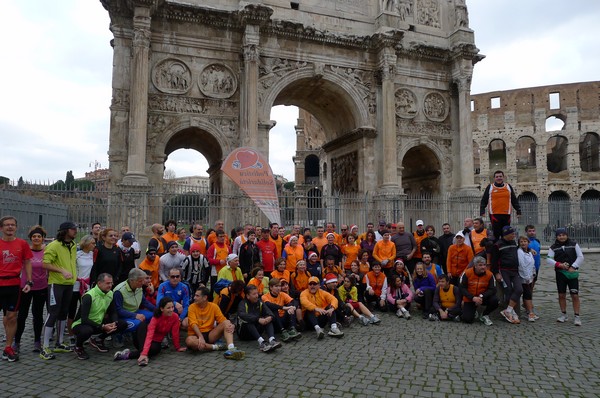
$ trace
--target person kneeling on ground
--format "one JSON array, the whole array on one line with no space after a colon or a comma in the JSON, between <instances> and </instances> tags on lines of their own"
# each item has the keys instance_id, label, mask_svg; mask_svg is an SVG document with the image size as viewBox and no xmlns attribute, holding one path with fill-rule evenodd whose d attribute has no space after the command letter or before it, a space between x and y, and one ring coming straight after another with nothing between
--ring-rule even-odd
<instances>
[{"instance_id":1,"label":"person kneeling on ground","mask_svg":"<svg viewBox=\"0 0 600 398\"><path fill-rule=\"evenodd\" d=\"M472 268L468 268L463 274L460 279L460 290L463 298L462 321L468 323L472 323L478 313L477 309L482 306L486 306L481 315L480 320L484 325L489 326L493 324L489 317L491 312L498 308L499 304L496 294L496 288L494 276L486 267L486 259L477 257Z\"/></svg>"},{"instance_id":2,"label":"person kneeling on ground","mask_svg":"<svg viewBox=\"0 0 600 398\"><path fill-rule=\"evenodd\" d=\"M238 305L238 334L241 340L258 340L259 348L262 352L268 352L280 348L282 344L275 340L273 322L274 316L268 306L263 304L260 300L257 287L254 285L247 285L245 288L245 299ZM265 331L269 340L266 342L262 335Z\"/></svg>"},{"instance_id":3,"label":"person kneeling on ground","mask_svg":"<svg viewBox=\"0 0 600 398\"><path fill-rule=\"evenodd\" d=\"M328 335L334 337L341 337L345 334L339 328L336 322L336 315L335 311L339 304L337 299L332 295L319 288L320 283L318 277L309 277L309 288L303 291L300 296L300 301L307 328L312 326L317 334L317 339L322 339L325 333L322 328L329 324L330 328Z\"/></svg>"},{"instance_id":4,"label":"person kneeling on ground","mask_svg":"<svg viewBox=\"0 0 600 398\"><path fill-rule=\"evenodd\" d=\"M76 316L72 328L76 338L75 352L78 359L83 360L90 359L83 347L83 343L89 339L91 346L95 348L100 352L108 352L108 348L104 345L104 338L117 332L122 333L127 327L127 322L119 320L113 299L113 293L111 289L113 284L113 279L111 275L107 273L102 273L98 276L96 286L83 295L79 312ZM99 337L90 337L94 334L99 334Z\"/></svg>"},{"instance_id":5,"label":"person kneeling on ground","mask_svg":"<svg viewBox=\"0 0 600 398\"><path fill-rule=\"evenodd\" d=\"M462 311L461 306L462 299L459 288L451 284L448 279L447 275L443 274L438 277L438 285L436 288L433 299L433 309L437 312L433 312L430 320L434 321L439 320L451 320L460 321L460 315Z\"/></svg>"},{"instance_id":6,"label":"person kneeling on ground","mask_svg":"<svg viewBox=\"0 0 600 398\"><path fill-rule=\"evenodd\" d=\"M233 333L235 329L234 325L225 317L217 305L209 301L210 291L207 287L199 287L194 294L194 302L189 306L188 313L188 335L185 342L189 350L196 351L205 351L228 350L224 353L225 358L238 360L244 358L245 353L237 349L233 342ZM221 337L224 337L226 344L218 341Z\"/></svg>"},{"instance_id":7,"label":"person kneeling on ground","mask_svg":"<svg viewBox=\"0 0 600 398\"><path fill-rule=\"evenodd\" d=\"M297 339L301 338L301 334L297 331L296 324L296 306L294 306L294 299L288 294L281 292L281 282L278 278L274 278L269 281L269 293L263 295L262 298L263 303L269 307L274 314L274 318L273 322L276 330L281 333L281 337L282 341L286 342L292 339Z\"/></svg>"},{"instance_id":8,"label":"person kneeling on ground","mask_svg":"<svg viewBox=\"0 0 600 398\"><path fill-rule=\"evenodd\" d=\"M343 285L338 288L338 293L339 297L347 311L360 321L362 325L366 326L370 324L379 324L381 321L377 316L371 313L365 305L358 300L358 290L354 283L354 279L352 275L346 275L343 281Z\"/></svg>"}]
</instances>

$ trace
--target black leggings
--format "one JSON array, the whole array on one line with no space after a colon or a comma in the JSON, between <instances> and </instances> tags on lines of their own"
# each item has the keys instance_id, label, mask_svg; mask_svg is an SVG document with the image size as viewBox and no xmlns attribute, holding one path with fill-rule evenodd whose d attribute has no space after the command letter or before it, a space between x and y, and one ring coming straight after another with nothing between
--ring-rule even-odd
<instances>
[{"instance_id":1,"label":"black leggings","mask_svg":"<svg viewBox=\"0 0 600 398\"><path fill-rule=\"evenodd\" d=\"M471 301L467 302L463 302L462 314L461 318L463 322L470 323L474 321L476 310L477 312L477 307L475 303ZM484 297L483 301L482 306L485 306L485 310L483 311L482 316L489 315L493 311L498 308L499 304L498 298L495 295L490 297Z\"/></svg>"},{"instance_id":2,"label":"black leggings","mask_svg":"<svg viewBox=\"0 0 600 398\"><path fill-rule=\"evenodd\" d=\"M68 319L74 319L76 315L78 304L80 304L81 300L81 293L78 291L74 291L71 298L69 306L68 315Z\"/></svg>"},{"instance_id":3,"label":"black leggings","mask_svg":"<svg viewBox=\"0 0 600 398\"><path fill-rule=\"evenodd\" d=\"M56 321L63 321L67 319L68 312L73 292L73 285L65 285L53 284L48 286L48 314L46 319L45 326L51 328L55 326Z\"/></svg>"},{"instance_id":4,"label":"black leggings","mask_svg":"<svg viewBox=\"0 0 600 398\"><path fill-rule=\"evenodd\" d=\"M146 338L147 332L147 324L142 321L134 333L133 331L133 343L137 351L131 351L129 355L129 359L136 359L140 356L144 346ZM162 346L162 342L156 342L152 341L148 354L148 357L153 357L160 353Z\"/></svg>"},{"instance_id":5,"label":"black leggings","mask_svg":"<svg viewBox=\"0 0 600 398\"><path fill-rule=\"evenodd\" d=\"M269 322L269 323L265 325L261 325L257 322L256 324L250 323L243 323L239 329L238 334L241 340L258 340L265 331L270 339L270 337L274 337L274 329L273 322Z\"/></svg>"},{"instance_id":6,"label":"black leggings","mask_svg":"<svg viewBox=\"0 0 600 398\"><path fill-rule=\"evenodd\" d=\"M86 324L79 324L73 327L73 332L76 336L76 347L83 347L84 342L89 339L93 335L98 334L99 339L104 340L107 336L112 335L118 333L122 333L127 327L127 322L120 320L117 323L117 329L111 333L107 333L102 331L101 327L96 327Z\"/></svg>"},{"instance_id":7,"label":"black leggings","mask_svg":"<svg viewBox=\"0 0 600 398\"><path fill-rule=\"evenodd\" d=\"M39 342L41 339L41 334L44 323L43 318L44 305L46 304L48 294L46 289L39 290L32 290L27 293L21 293L21 301L17 321L17 328L15 338L15 343L20 343L23 332L24 332L29 310L31 305L31 311L33 318L34 341Z\"/></svg>"},{"instance_id":8,"label":"black leggings","mask_svg":"<svg viewBox=\"0 0 600 398\"><path fill-rule=\"evenodd\" d=\"M434 289L424 289L423 291L422 289L423 295L421 296L416 295L415 294L414 299L415 302L420 304L423 308L423 313L425 313L429 314L432 308L434 292Z\"/></svg>"}]
</instances>

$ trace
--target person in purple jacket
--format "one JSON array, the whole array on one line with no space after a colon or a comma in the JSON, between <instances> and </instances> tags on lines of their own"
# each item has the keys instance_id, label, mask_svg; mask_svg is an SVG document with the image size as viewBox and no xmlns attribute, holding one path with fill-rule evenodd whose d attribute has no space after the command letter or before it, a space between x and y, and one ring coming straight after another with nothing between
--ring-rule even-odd
<instances>
[{"instance_id":1,"label":"person in purple jacket","mask_svg":"<svg viewBox=\"0 0 600 398\"><path fill-rule=\"evenodd\" d=\"M428 319L430 314L433 302L433 297L436 286L434 277L426 270L425 266L422 262L418 262L415 266L413 277L413 284L415 291L414 301L421 306L423 313L423 319Z\"/></svg>"}]
</instances>

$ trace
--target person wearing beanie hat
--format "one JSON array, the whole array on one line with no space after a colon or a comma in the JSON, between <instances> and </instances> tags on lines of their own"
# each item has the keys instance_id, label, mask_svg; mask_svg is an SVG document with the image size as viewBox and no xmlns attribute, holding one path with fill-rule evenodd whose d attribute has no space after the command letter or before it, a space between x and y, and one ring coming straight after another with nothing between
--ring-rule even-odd
<instances>
[{"instance_id":1,"label":"person wearing beanie hat","mask_svg":"<svg viewBox=\"0 0 600 398\"><path fill-rule=\"evenodd\" d=\"M339 296L338 287L338 275L331 273L327 273L323 280L323 284L320 288L332 295L337 299L339 304L336 310L336 319L341 322L344 327L350 326L353 319L349 312L343 303Z\"/></svg>"},{"instance_id":2,"label":"person wearing beanie hat","mask_svg":"<svg viewBox=\"0 0 600 398\"><path fill-rule=\"evenodd\" d=\"M308 255L308 260L306 264L307 268L307 272L312 276L314 276L320 279L322 278L322 266L317 253L313 252L309 252Z\"/></svg>"},{"instance_id":3,"label":"person wearing beanie hat","mask_svg":"<svg viewBox=\"0 0 600 398\"><path fill-rule=\"evenodd\" d=\"M239 259L238 255L232 253L227 256L227 265L220 270L217 277L217 281L223 279L225 279L233 282L237 280L245 281L241 270L239 267Z\"/></svg>"},{"instance_id":4,"label":"person wearing beanie hat","mask_svg":"<svg viewBox=\"0 0 600 398\"><path fill-rule=\"evenodd\" d=\"M190 248L190 254L186 256L182 263L182 280L190 286L190 296L194 297L196 290L200 287L205 287L208 282L210 274L210 266L205 256L201 254L202 246L198 243L193 243Z\"/></svg>"},{"instance_id":5,"label":"person wearing beanie hat","mask_svg":"<svg viewBox=\"0 0 600 398\"><path fill-rule=\"evenodd\" d=\"M49 243L45 249L43 259L43 268L48 270L49 297L53 297L54 301L48 303L46 322L44 326L42 349L39 354L42 359L49 360L56 358L53 353L60 352L72 352L70 345L64 343L64 332L74 284L77 278L76 267L77 249L74 240L77 234L77 226L71 222L66 222L61 224L55 240ZM58 336L55 349L50 349L49 343L56 326Z\"/></svg>"},{"instance_id":6,"label":"person wearing beanie hat","mask_svg":"<svg viewBox=\"0 0 600 398\"><path fill-rule=\"evenodd\" d=\"M309 287L300 294L300 302L304 316L304 320L307 328L314 328L318 339L322 339L325 334L323 329L326 325L330 325L330 330L327 334L332 337L341 337L345 334L339 328L337 324L336 310L339 305L339 301L331 294L321 289L319 279L313 276L309 278Z\"/></svg>"},{"instance_id":7,"label":"person wearing beanie hat","mask_svg":"<svg viewBox=\"0 0 600 398\"><path fill-rule=\"evenodd\" d=\"M523 282L518 271L519 264L518 249L518 245L515 239L516 230L508 224L502 227L501 238L492 246L492 271L498 282L503 282L505 301L508 301L508 307L500 312L503 317L510 323L515 324L520 324L519 318L514 309L519 303L523 290Z\"/></svg>"},{"instance_id":8,"label":"person wearing beanie hat","mask_svg":"<svg viewBox=\"0 0 600 398\"><path fill-rule=\"evenodd\" d=\"M162 282L169 282L169 271L174 268L181 269L182 263L186 256L178 250L180 245L175 241L169 241L166 246L166 252L160 259L159 275Z\"/></svg>"},{"instance_id":9,"label":"person wearing beanie hat","mask_svg":"<svg viewBox=\"0 0 600 398\"><path fill-rule=\"evenodd\" d=\"M561 313L556 322L564 323L568 320L566 298L567 287L571 296L574 315L574 326L581 326L579 288L579 270L584 261L584 257L580 247L574 240L570 239L565 228L558 228L556 231L556 239L553 245L549 249L547 257L547 264L553 266L555 270L559 304Z\"/></svg>"}]
</instances>

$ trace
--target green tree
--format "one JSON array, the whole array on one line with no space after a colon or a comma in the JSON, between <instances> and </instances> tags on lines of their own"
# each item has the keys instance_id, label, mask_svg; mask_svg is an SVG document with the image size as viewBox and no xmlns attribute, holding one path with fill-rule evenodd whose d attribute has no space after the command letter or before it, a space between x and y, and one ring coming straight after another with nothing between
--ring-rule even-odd
<instances>
[{"instance_id":1,"label":"green tree","mask_svg":"<svg viewBox=\"0 0 600 398\"><path fill-rule=\"evenodd\" d=\"M67 189L73 189L74 187L75 178L74 178L72 170L68 170L66 174L65 183Z\"/></svg>"},{"instance_id":2,"label":"green tree","mask_svg":"<svg viewBox=\"0 0 600 398\"><path fill-rule=\"evenodd\" d=\"M287 182L283 185L284 189L288 190L289 191L293 191L295 187L295 182L293 181L289 181L291 182Z\"/></svg>"},{"instance_id":3,"label":"green tree","mask_svg":"<svg viewBox=\"0 0 600 398\"><path fill-rule=\"evenodd\" d=\"M87 180L75 180L73 184L73 188L77 189L80 191L92 191L96 188L94 182Z\"/></svg>"}]
</instances>

